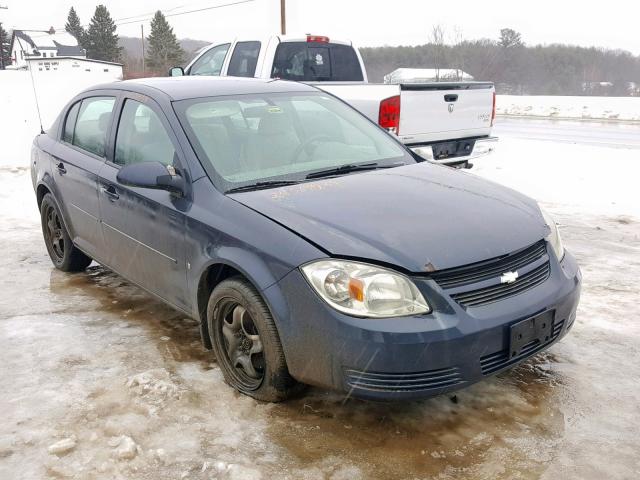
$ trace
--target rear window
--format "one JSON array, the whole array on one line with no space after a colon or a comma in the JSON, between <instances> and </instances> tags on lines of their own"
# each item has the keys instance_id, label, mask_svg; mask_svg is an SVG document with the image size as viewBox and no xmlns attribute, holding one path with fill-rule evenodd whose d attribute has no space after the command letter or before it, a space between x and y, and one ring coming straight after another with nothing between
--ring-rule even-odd
<instances>
[{"instance_id":1,"label":"rear window","mask_svg":"<svg viewBox=\"0 0 640 480\"><path fill-rule=\"evenodd\" d=\"M271 77L297 81L363 81L363 75L358 58L353 47L347 45L315 42L285 42L279 44L276 50Z\"/></svg>"}]
</instances>

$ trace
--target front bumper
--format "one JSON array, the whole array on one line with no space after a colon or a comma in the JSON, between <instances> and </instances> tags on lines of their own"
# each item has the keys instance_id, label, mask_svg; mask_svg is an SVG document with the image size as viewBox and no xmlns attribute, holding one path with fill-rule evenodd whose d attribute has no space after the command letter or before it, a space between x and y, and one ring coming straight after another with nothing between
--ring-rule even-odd
<instances>
[{"instance_id":1,"label":"front bumper","mask_svg":"<svg viewBox=\"0 0 640 480\"><path fill-rule=\"evenodd\" d=\"M366 319L350 317L332 309L311 289L298 269L292 271L279 282L264 291L275 316L290 372L294 378L302 382L345 392L357 397L380 400L425 398L462 388L514 365L557 342L573 325L580 294L581 275L574 258L567 252L561 262L551 261L551 273L545 282L524 292L485 306L463 308L445 294L435 281L425 278L413 278L416 284L433 308L433 312L427 315L386 319ZM510 326L516 322L544 312L553 319L552 336L546 343L534 345L516 357L509 357Z\"/></svg>"}]
</instances>

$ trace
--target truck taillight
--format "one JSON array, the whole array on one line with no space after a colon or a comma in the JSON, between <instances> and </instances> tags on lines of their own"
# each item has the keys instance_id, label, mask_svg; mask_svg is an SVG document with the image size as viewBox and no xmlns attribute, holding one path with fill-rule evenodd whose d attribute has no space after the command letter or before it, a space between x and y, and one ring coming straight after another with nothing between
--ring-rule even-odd
<instances>
[{"instance_id":1,"label":"truck taillight","mask_svg":"<svg viewBox=\"0 0 640 480\"><path fill-rule=\"evenodd\" d=\"M394 134L399 134L400 110L401 106L400 101L400 96L399 95L391 97L385 99L380 102L378 123L381 127Z\"/></svg>"},{"instance_id":2,"label":"truck taillight","mask_svg":"<svg viewBox=\"0 0 640 480\"><path fill-rule=\"evenodd\" d=\"M493 126L496 114L496 94L497 93L493 92L493 102L492 107L491 124L489 125Z\"/></svg>"},{"instance_id":3,"label":"truck taillight","mask_svg":"<svg viewBox=\"0 0 640 480\"><path fill-rule=\"evenodd\" d=\"M329 37L325 36L311 35L308 34L306 38L307 38L307 42L329 43Z\"/></svg>"}]
</instances>

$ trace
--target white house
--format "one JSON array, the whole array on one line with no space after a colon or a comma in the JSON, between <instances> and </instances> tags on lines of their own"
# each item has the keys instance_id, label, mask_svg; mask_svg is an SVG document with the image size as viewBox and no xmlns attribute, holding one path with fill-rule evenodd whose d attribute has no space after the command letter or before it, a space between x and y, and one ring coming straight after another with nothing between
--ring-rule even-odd
<instances>
[{"instance_id":1,"label":"white house","mask_svg":"<svg viewBox=\"0 0 640 480\"><path fill-rule=\"evenodd\" d=\"M399 68L384 76L384 83L388 84L409 83L422 83L438 81L471 81L475 78L469 74L459 69L441 68Z\"/></svg>"},{"instance_id":2,"label":"white house","mask_svg":"<svg viewBox=\"0 0 640 480\"><path fill-rule=\"evenodd\" d=\"M75 57L59 56L61 57L34 58L30 58L26 61L35 78L45 81L53 81L64 78L66 82L77 83L88 86L100 83L105 83L123 79L123 68L122 64L98 60Z\"/></svg>"},{"instance_id":3,"label":"white house","mask_svg":"<svg viewBox=\"0 0 640 480\"><path fill-rule=\"evenodd\" d=\"M63 57L86 58L86 51L80 47L75 37L66 31L57 32L52 28L47 31L25 30L13 30L10 47L13 68L26 68L28 59L39 59L59 57Z\"/></svg>"}]
</instances>

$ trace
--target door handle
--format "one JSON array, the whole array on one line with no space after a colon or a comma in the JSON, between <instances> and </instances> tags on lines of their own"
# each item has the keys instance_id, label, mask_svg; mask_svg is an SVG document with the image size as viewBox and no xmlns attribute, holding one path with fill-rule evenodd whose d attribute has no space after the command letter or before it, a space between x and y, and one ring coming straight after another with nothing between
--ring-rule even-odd
<instances>
[{"instance_id":1,"label":"door handle","mask_svg":"<svg viewBox=\"0 0 640 480\"><path fill-rule=\"evenodd\" d=\"M104 194L112 201L118 200L119 199L119 195L116 190L116 188L112 185L108 185L110 186L102 186L101 189Z\"/></svg>"},{"instance_id":2,"label":"door handle","mask_svg":"<svg viewBox=\"0 0 640 480\"><path fill-rule=\"evenodd\" d=\"M59 162L56 166L56 168L60 174L64 174L68 172L67 171L63 163L61 162Z\"/></svg>"},{"instance_id":3,"label":"door handle","mask_svg":"<svg viewBox=\"0 0 640 480\"><path fill-rule=\"evenodd\" d=\"M456 94L445 94L444 97L444 101L447 102L456 102L458 98L458 95Z\"/></svg>"}]
</instances>

